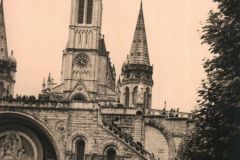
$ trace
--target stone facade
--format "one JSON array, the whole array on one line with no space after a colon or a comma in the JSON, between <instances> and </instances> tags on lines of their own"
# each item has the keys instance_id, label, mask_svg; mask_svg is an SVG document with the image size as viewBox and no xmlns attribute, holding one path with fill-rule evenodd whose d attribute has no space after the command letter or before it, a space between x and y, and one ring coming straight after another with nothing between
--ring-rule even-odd
<instances>
[{"instance_id":1,"label":"stone facade","mask_svg":"<svg viewBox=\"0 0 240 160\"><path fill-rule=\"evenodd\" d=\"M30 101L8 100L3 100L0 104L0 138L1 146L7 144L6 137L12 134L17 134L23 142L20 147L26 155L37 157L36 160L44 159L69 160L75 160L77 155L76 152L76 142L80 139L84 140L85 144L85 159L106 159L106 151L109 147L115 149L117 154L116 159L132 160L147 159L153 159L153 152L155 159L172 160L176 157L177 146L186 133L188 126L193 123L188 118L180 117L176 118L160 115L152 115L151 113L141 114L139 110L135 108L130 108L104 107L97 103L82 103L69 101L63 102L54 102ZM4 159L4 156L7 156L7 151L2 150L1 158ZM14 144L10 149L18 146L20 144ZM16 141L13 137L11 141ZM32 147L27 147L30 143Z\"/></svg>"},{"instance_id":2,"label":"stone facade","mask_svg":"<svg viewBox=\"0 0 240 160\"><path fill-rule=\"evenodd\" d=\"M110 63L110 57L104 42L104 38L101 34L102 12L102 0L72 0L71 19L68 43L66 48L63 53L62 76L60 85L55 84L51 76L42 84L42 92L37 99L34 97L19 97L14 98L5 94L0 98L0 160L10 160L14 159L21 160L116 160L173 160L177 159L177 152L185 135L194 128L194 122L190 114L176 111L157 110L151 109L151 98L153 83L152 76L153 72L153 68L150 64L144 20L142 3L141 5L136 29L130 54L123 66L121 77L118 81L117 86L115 86L116 75L114 66ZM0 45L7 44L6 39L0 39ZM5 34L5 26L1 28L1 34ZM3 8L0 14L4 24ZM0 82L6 81L6 77L0 77ZM11 62L17 62L11 57ZM14 74L16 68L13 67ZM5 57L8 57L5 52Z\"/></svg>"}]
</instances>

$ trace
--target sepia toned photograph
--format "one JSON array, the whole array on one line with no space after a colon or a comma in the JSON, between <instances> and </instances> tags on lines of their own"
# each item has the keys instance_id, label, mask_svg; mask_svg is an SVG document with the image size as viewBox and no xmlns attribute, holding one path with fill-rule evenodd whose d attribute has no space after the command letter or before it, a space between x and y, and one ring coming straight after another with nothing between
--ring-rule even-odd
<instances>
[{"instance_id":1,"label":"sepia toned photograph","mask_svg":"<svg viewBox=\"0 0 240 160\"><path fill-rule=\"evenodd\" d=\"M0 160L240 160L240 0L235 0L58 0L0 0Z\"/></svg>"}]
</instances>

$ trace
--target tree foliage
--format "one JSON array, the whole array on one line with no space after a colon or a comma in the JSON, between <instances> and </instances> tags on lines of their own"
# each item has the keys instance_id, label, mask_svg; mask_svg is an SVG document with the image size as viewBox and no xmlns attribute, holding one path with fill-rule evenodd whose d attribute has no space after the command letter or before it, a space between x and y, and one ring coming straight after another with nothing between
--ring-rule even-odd
<instances>
[{"instance_id":1,"label":"tree foliage","mask_svg":"<svg viewBox=\"0 0 240 160\"><path fill-rule=\"evenodd\" d=\"M203 33L202 37L203 43L209 44L210 48L209 49L213 56L205 62L204 67L208 77L202 82L202 89L199 90L199 95L202 99L198 101L199 106L194 113L196 120L196 128L192 134L192 135L186 138L186 143L183 150L181 160L240 160L240 0L213 0L218 4L218 9L214 11L210 11L208 20L203 28Z\"/></svg>"}]
</instances>

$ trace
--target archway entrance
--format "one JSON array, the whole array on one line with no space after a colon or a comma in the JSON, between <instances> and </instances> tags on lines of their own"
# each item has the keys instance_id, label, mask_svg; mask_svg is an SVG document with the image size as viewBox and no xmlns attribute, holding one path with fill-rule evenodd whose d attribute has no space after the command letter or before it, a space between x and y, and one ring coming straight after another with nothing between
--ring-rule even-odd
<instances>
[{"instance_id":1,"label":"archway entrance","mask_svg":"<svg viewBox=\"0 0 240 160\"><path fill-rule=\"evenodd\" d=\"M0 159L3 160L55 160L59 160L59 156L57 154L55 144L52 139L47 133L46 130L39 125L34 121L29 118L25 117L21 115L8 113L0 113Z\"/></svg>"}]
</instances>

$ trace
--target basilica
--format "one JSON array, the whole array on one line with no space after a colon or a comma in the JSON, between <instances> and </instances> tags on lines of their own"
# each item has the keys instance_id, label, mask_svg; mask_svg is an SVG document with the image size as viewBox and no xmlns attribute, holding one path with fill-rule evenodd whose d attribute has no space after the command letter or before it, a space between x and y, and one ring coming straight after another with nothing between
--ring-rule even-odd
<instances>
[{"instance_id":1,"label":"basilica","mask_svg":"<svg viewBox=\"0 0 240 160\"><path fill-rule=\"evenodd\" d=\"M151 108L153 81L153 67L150 63L148 45L144 19L144 12L142 2L140 6L139 13L130 52L123 63L121 75L117 76L105 43L104 37L101 31L103 7L102 0L71 0L71 13L67 45L62 54L61 83L56 85L51 75L42 83L42 90L38 97L14 96L15 75L17 71L17 62L12 53L8 53L4 14L3 0L0 5L0 160L177 160L180 153L184 138L194 127L194 121L191 114L179 112L178 110L156 110Z\"/></svg>"}]
</instances>

